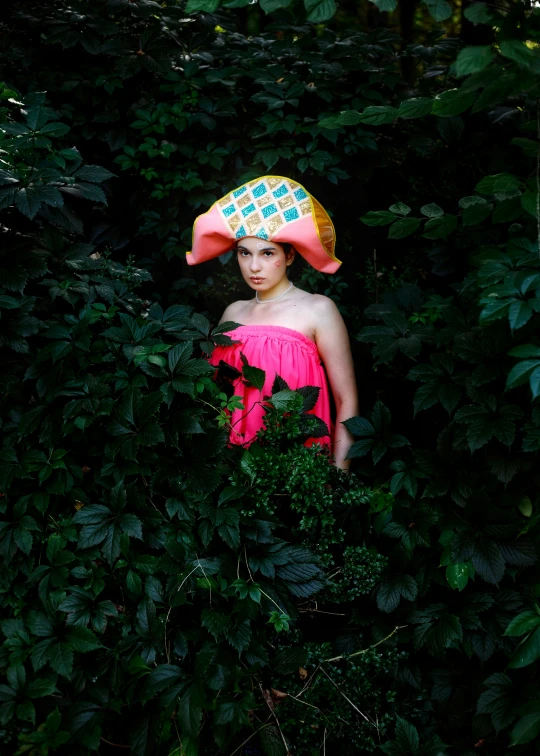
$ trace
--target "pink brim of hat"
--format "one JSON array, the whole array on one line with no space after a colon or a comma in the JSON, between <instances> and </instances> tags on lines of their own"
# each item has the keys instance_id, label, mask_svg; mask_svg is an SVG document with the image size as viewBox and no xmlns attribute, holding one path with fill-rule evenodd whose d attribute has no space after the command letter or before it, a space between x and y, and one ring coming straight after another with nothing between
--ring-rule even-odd
<instances>
[{"instance_id":1,"label":"pink brim of hat","mask_svg":"<svg viewBox=\"0 0 540 756\"><path fill-rule=\"evenodd\" d=\"M187 264L194 265L208 261L234 248L237 241L247 237L255 237L282 244L289 243L317 270L326 273L335 273L342 263L334 256L335 233L332 221L322 206L297 183L282 177L262 177L239 188L214 204L208 211L197 218L194 225L192 251L187 253Z\"/></svg>"}]
</instances>

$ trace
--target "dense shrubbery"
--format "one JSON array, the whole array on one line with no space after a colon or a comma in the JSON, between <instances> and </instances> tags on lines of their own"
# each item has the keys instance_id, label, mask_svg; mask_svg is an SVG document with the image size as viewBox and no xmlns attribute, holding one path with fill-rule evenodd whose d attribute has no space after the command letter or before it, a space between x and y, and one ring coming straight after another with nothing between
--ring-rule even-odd
<instances>
[{"instance_id":1,"label":"dense shrubbery","mask_svg":"<svg viewBox=\"0 0 540 756\"><path fill-rule=\"evenodd\" d=\"M456 753L539 753L540 691L533 672L539 653L538 509L540 264L538 254L538 11L510 2L496 11L476 2L464 11L483 44L464 47L432 26L406 47L393 31L355 27L342 35L278 16L251 39L235 30L237 10L189 19L181 6L138 2L22 3L10 16L0 129L2 395L2 620L0 733L6 753L107 753L127 744L135 754L239 753L243 744L268 753L373 752L381 745L389 755ZM302 446L313 391L294 394L277 382L266 432L249 452L225 447L228 397L214 382L203 356L227 337L210 323L239 289L228 265L212 264L198 282L183 264L194 213L240 182L268 171L302 178L335 215L344 272L332 279L301 269L299 283L334 296L360 344L373 343L374 369L358 360L363 417L352 419L354 473L346 479L315 449ZM427 4L439 20L449 17L447 3ZM376 227L389 225L389 242Z\"/></svg>"}]
</instances>

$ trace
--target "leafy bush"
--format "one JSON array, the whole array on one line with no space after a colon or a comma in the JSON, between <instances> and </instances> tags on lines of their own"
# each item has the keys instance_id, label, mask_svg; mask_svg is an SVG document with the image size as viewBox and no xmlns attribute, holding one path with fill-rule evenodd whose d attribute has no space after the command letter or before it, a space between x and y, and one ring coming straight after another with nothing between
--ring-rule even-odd
<instances>
[{"instance_id":1,"label":"leafy bush","mask_svg":"<svg viewBox=\"0 0 540 756\"><path fill-rule=\"evenodd\" d=\"M447 3L424 4L445 29L416 20L406 43L380 19L372 30L340 8L334 28L306 25L301 7L293 23L278 11L261 30L238 29L244 16L252 23L258 8L188 18L183 7L146 2L41 5L28 0L9 13L9 51L4 50L2 107L2 342L9 350L2 366L3 614L1 736L7 753L94 752L129 744L133 753L233 753L245 744L270 754L319 749L407 754L537 752L540 717L534 662L538 660L538 343L537 9L511 3L503 11L474 2L463 8L468 27L458 30ZM222 303L242 294L228 264L188 272L183 261L194 214L238 183L269 171L304 179L335 215L346 272L331 280L301 268L298 283L335 297L355 338L363 416L352 419L354 472L344 479L315 448L304 448L309 388L297 394L277 385L265 432L248 453L225 447L227 413L236 401L214 383L204 357L227 337L212 327Z\"/></svg>"}]
</instances>

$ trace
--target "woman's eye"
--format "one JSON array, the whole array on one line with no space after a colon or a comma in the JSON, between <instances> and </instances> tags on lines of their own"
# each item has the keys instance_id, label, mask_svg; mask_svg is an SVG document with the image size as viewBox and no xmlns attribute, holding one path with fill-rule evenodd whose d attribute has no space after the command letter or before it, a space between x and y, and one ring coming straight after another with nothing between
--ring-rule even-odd
<instances>
[{"instance_id":1,"label":"woman's eye","mask_svg":"<svg viewBox=\"0 0 540 756\"><path fill-rule=\"evenodd\" d=\"M264 255L265 254L267 256L273 256L273 252L271 251L265 251Z\"/></svg>"}]
</instances>

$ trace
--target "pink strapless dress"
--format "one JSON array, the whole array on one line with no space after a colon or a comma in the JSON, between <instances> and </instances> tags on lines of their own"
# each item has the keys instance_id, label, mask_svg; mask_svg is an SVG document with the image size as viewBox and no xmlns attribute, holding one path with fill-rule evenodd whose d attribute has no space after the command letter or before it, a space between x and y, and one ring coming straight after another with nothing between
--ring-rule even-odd
<instances>
[{"instance_id":1,"label":"pink strapless dress","mask_svg":"<svg viewBox=\"0 0 540 756\"><path fill-rule=\"evenodd\" d=\"M235 394L242 397L243 410L233 410L231 420L230 443L248 447L264 424L264 408L259 403L264 396L270 396L276 375L284 379L291 390L307 386L316 386L321 389L315 406L310 412L323 420L332 433L329 391L325 373L316 343L303 334L287 327L264 325L241 326L226 335L241 343L230 346L217 346L210 357L210 363L217 367L221 361L241 371L243 366L241 356L242 352L250 365L264 370L266 374L263 391L245 385L240 377L234 380ZM310 440L306 444L319 443L323 445L331 445L330 436Z\"/></svg>"}]
</instances>

